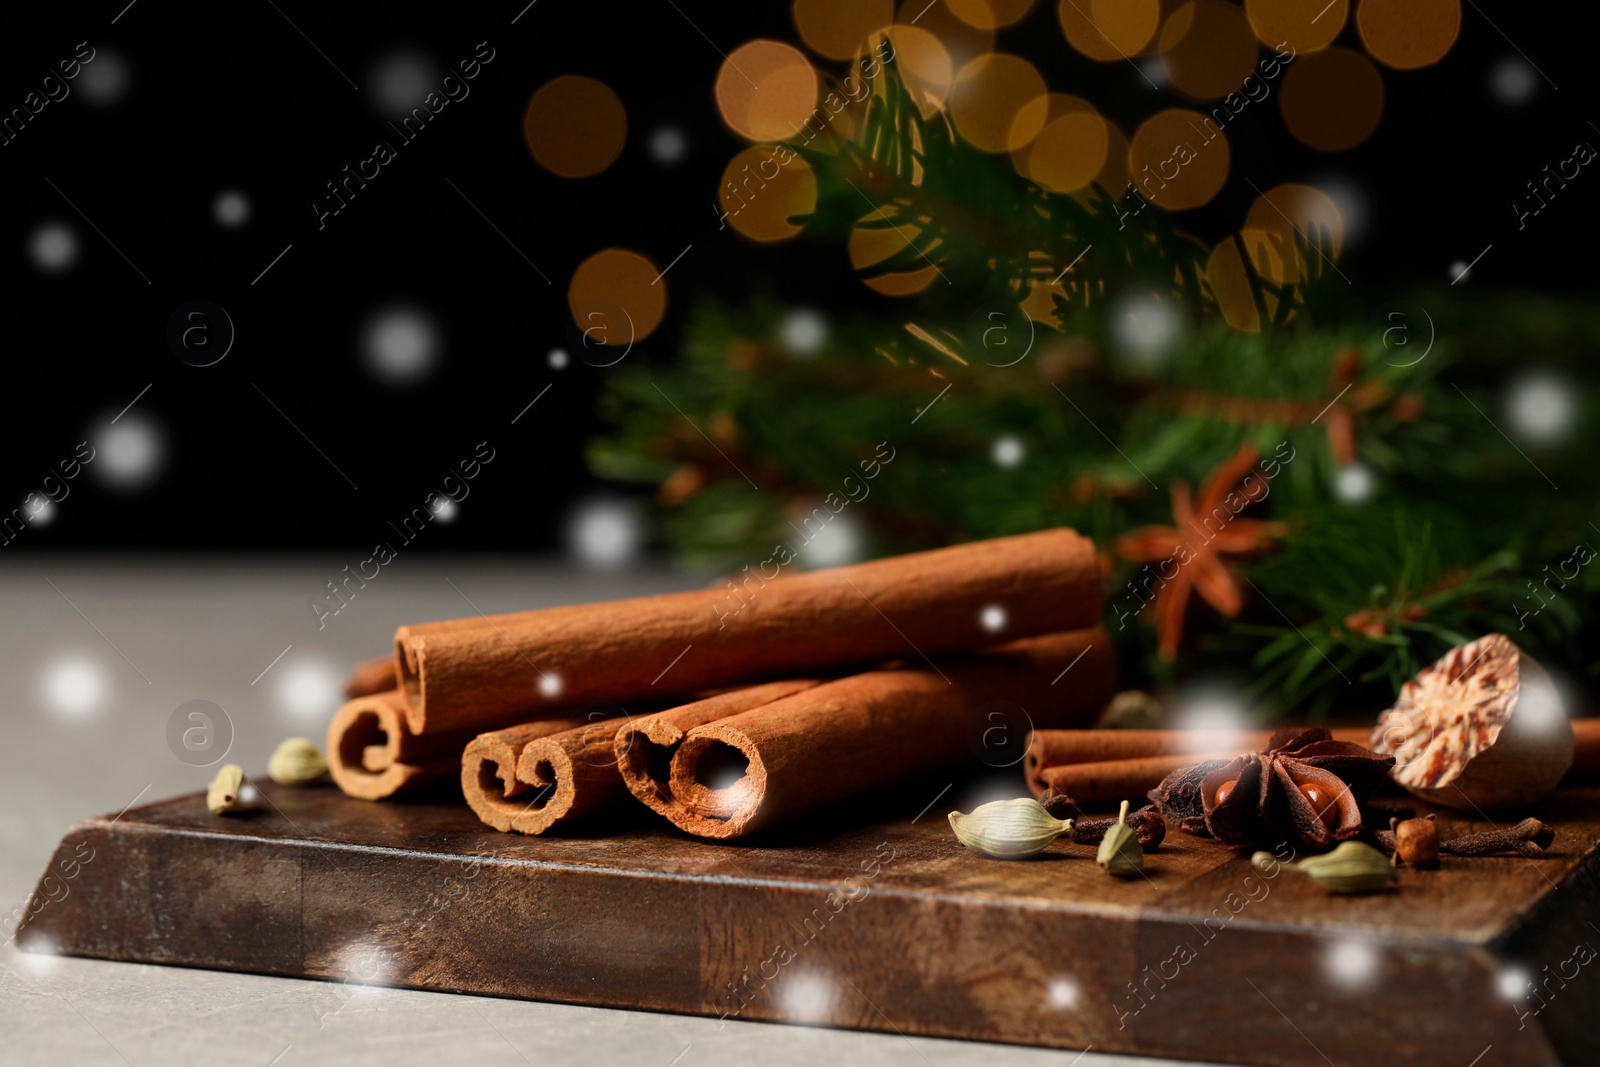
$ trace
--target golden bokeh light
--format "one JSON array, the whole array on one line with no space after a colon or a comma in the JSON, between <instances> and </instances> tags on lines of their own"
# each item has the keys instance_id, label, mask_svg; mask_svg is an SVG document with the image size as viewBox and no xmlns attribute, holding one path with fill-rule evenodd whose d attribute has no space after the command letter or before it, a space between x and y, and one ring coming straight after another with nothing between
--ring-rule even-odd
<instances>
[{"instance_id":1,"label":"golden bokeh light","mask_svg":"<svg viewBox=\"0 0 1600 1067\"><path fill-rule=\"evenodd\" d=\"M1300 281L1301 275L1296 247L1285 235L1290 232L1288 227L1271 230L1251 228L1248 224L1238 235L1251 265L1262 280L1278 285ZM1276 310L1276 300L1268 293L1267 300L1269 314Z\"/></svg>"},{"instance_id":2,"label":"golden bokeh light","mask_svg":"<svg viewBox=\"0 0 1600 1067\"><path fill-rule=\"evenodd\" d=\"M1105 62L1126 59L1144 50L1152 40L1160 23L1160 0L1060 0L1057 11L1058 19L1069 44L1088 59Z\"/></svg>"},{"instance_id":3,"label":"golden bokeh light","mask_svg":"<svg viewBox=\"0 0 1600 1067\"><path fill-rule=\"evenodd\" d=\"M847 247L851 266L858 271L876 265L905 250L922 232L913 222L896 218L894 209L876 209L859 219L850 236ZM885 295L902 296L920 292L938 277L938 270L934 264L919 257L917 267L911 270L878 275L861 279L870 288ZM884 225L887 218L894 225Z\"/></svg>"},{"instance_id":4,"label":"golden bokeh light","mask_svg":"<svg viewBox=\"0 0 1600 1067\"><path fill-rule=\"evenodd\" d=\"M904 0L898 10L896 22L918 28L934 35L942 44L952 61L953 69L959 69L972 60L991 51L994 46L995 30L975 26L956 17L944 0L936 0L931 4L926 0Z\"/></svg>"},{"instance_id":5,"label":"golden bokeh light","mask_svg":"<svg viewBox=\"0 0 1600 1067\"><path fill-rule=\"evenodd\" d=\"M1053 311L1055 294L1065 292L1061 286L1048 280L1041 280L1034 283L1026 296L1019 304L1019 308L1027 317L1035 322L1053 323Z\"/></svg>"},{"instance_id":6,"label":"golden bokeh light","mask_svg":"<svg viewBox=\"0 0 1600 1067\"><path fill-rule=\"evenodd\" d=\"M816 206L817 184L814 172L808 163L786 146L757 145L744 149L728 163L717 195L728 224L741 234L757 242L781 241L798 234L802 228L789 220L794 216L809 214Z\"/></svg>"},{"instance_id":7,"label":"golden bokeh light","mask_svg":"<svg viewBox=\"0 0 1600 1067\"><path fill-rule=\"evenodd\" d=\"M955 17L972 26L982 29L990 30L1015 24L1027 15L1035 0L943 0Z\"/></svg>"},{"instance_id":8,"label":"golden bokeh light","mask_svg":"<svg viewBox=\"0 0 1600 1067\"><path fill-rule=\"evenodd\" d=\"M1130 143L1118 126L1108 122L1107 131L1108 145L1106 162L1091 184L1097 184L1104 188L1113 201L1119 200L1127 194L1131 175L1129 169Z\"/></svg>"},{"instance_id":9,"label":"golden bokeh light","mask_svg":"<svg viewBox=\"0 0 1600 1067\"><path fill-rule=\"evenodd\" d=\"M523 137L532 157L545 169L565 178L581 178L601 173L614 162L625 144L627 128L626 110L620 98L603 82L580 75L562 75L544 84L530 98L523 116Z\"/></svg>"},{"instance_id":10,"label":"golden bokeh light","mask_svg":"<svg viewBox=\"0 0 1600 1067\"><path fill-rule=\"evenodd\" d=\"M1240 90L1246 78L1254 72L1259 51L1259 44L1242 8L1222 0L1191 0L1172 12L1161 29L1158 44L1169 81L1177 89L1198 99L1218 99Z\"/></svg>"},{"instance_id":11,"label":"golden bokeh light","mask_svg":"<svg viewBox=\"0 0 1600 1067\"><path fill-rule=\"evenodd\" d=\"M1206 116L1188 109L1170 108L1151 116L1136 131L1129 150L1129 169L1139 196L1167 210L1185 210L1206 204L1221 190L1229 173L1230 151L1226 135Z\"/></svg>"},{"instance_id":12,"label":"golden bokeh light","mask_svg":"<svg viewBox=\"0 0 1600 1067\"><path fill-rule=\"evenodd\" d=\"M986 152L1006 152L1031 142L1044 126L1047 110L1047 88L1042 77L1032 65L1019 57L999 53L981 56L962 67L955 80L951 95L951 116L957 130L968 142Z\"/></svg>"},{"instance_id":13,"label":"golden bokeh light","mask_svg":"<svg viewBox=\"0 0 1600 1067\"><path fill-rule=\"evenodd\" d=\"M913 221L897 219L893 207L886 209L876 209L859 219L849 238L847 248L851 266L859 270L876 265L906 249L923 232Z\"/></svg>"},{"instance_id":14,"label":"golden bokeh light","mask_svg":"<svg viewBox=\"0 0 1600 1067\"><path fill-rule=\"evenodd\" d=\"M925 289L938 278L938 270L931 265L913 271L880 275L862 280L866 286L884 295L893 296L912 295Z\"/></svg>"},{"instance_id":15,"label":"golden bokeh light","mask_svg":"<svg viewBox=\"0 0 1600 1067\"><path fill-rule=\"evenodd\" d=\"M938 36L920 27L895 24L884 29L893 57L893 63L924 118L943 108L954 80L954 71L950 55Z\"/></svg>"},{"instance_id":16,"label":"golden bokeh light","mask_svg":"<svg viewBox=\"0 0 1600 1067\"><path fill-rule=\"evenodd\" d=\"M755 40L742 45L729 55L719 71L715 85L715 97L723 120L733 131L752 141L775 141L795 137L818 104L819 79L816 71L802 53L791 45L771 40Z\"/></svg>"},{"instance_id":17,"label":"golden bokeh light","mask_svg":"<svg viewBox=\"0 0 1600 1067\"><path fill-rule=\"evenodd\" d=\"M1081 110L1065 114L1048 122L1033 142L1027 156L1026 176L1049 190L1066 193L1085 188L1104 168L1110 144L1108 123L1093 110Z\"/></svg>"},{"instance_id":18,"label":"golden bokeh light","mask_svg":"<svg viewBox=\"0 0 1600 1067\"><path fill-rule=\"evenodd\" d=\"M1321 50L1331 44L1343 29L1349 15L1349 0L1253 0L1245 0L1245 8L1250 24L1261 43L1284 54L1290 48L1296 56Z\"/></svg>"},{"instance_id":19,"label":"golden bokeh light","mask_svg":"<svg viewBox=\"0 0 1600 1067\"><path fill-rule=\"evenodd\" d=\"M1297 58L1287 69L1278 102L1290 134L1306 145L1323 152L1342 151L1363 143L1378 126L1384 110L1384 81L1378 70L1366 57L1352 50L1335 47Z\"/></svg>"},{"instance_id":20,"label":"golden bokeh light","mask_svg":"<svg viewBox=\"0 0 1600 1067\"><path fill-rule=\"evenodd\" d=\"M1095 107L1084 98L1069 94L1050 92L1043 100L1045 126L1070 113L1085 111L1096 112ZM1011 151L1012 164L1020 175L1028 176L1028 158L1033 147L1029 144L1020 146Z\"/></svg>"},{"instance_id":21,"label":"golden bokeh light","mask_svg":"<svg viewBox=\"0 0 1600 1067\"><path fill-rule=\"evenodd\" d=\"M1375 58L1393 68L1404 70L1417 69L1435 63L1449 51L1459 35L1462 15L1460 0L1362 0L1356 12L1356 24L1366 50Z\"/></svg>"},{"instance_id":22,"label":"golden bokeh light","mask_svg":"<svg viewBox=\"0 0 1600 1067\"><path fill-rule=\"evenodd\" d=\"M1343 247L1345 223L1334 200L1315 187L1297 183L1284 183L1270 189L1257 198L1249 210L1241 232L1254 267L1265 277L1276 282L1297 282L1301 279L1300 261L1295 241L1296 234L1308 241L1319 242L1322 229L1328 230L1329 246L1322 250L1331 259L1337 259ZM1310 252L1312 259L1318 258L1317 252Z\"/></svg>"},{"instance_id":23,"label":"golden bokeh light","mask_svg":"<svg viewBox=\"0 0 1600 1067\"><path fill-rule=\"evenodd\" d=\"M1249 280L1236 244L1230 237L1217 244L1209 257L1206 270L1206 280L1227 323L1236 329L1256 333L1261 327L1260 314L1252 296Z\"/></svg>"},{"instance_id":24,"label":"golden bokeh light","mask_svg":"<svg viewBox=\"0 0 1600 1067\"><path fill-rule=\"evenodd\" d=\"M594 254L582 262L574 272L568 290L569 309L577 326L583 333L585 344L593 348L604 346L621 353L632 342L643 340L660 325L666 310L666 280L652 261L640 253L628 249L608 248Z\"/></svg>"},{"instance_id":25,"label":"golden bokeh light","mask_svg":"<svg viewBox=\"0 0 1600 1067\"><path fill-rule=\"evenodd\" d=\"M792 15L798 32L807 45L820 55L833 60L850 60L863 51L868 36L893 20L893 0L793 0Z\"/></svg>"}]
</instances>

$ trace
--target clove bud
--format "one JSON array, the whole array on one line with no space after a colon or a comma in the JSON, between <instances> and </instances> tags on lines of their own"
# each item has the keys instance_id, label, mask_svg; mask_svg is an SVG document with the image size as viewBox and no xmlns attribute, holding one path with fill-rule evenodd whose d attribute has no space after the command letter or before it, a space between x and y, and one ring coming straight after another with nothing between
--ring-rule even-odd
<instances>
[{"instance_id":1,"label":"clove bud","mask_svg":"<svg viewBox=\"0 0 1600 1067\"><path fill-rule=\"evenodd\" d=\"M1151 803L1127 816L1127 825L1133 830L1137 841L1145 853L1156 851L1163 840L1166 830L1166 822ZM1083 845L1099 845L1108 830L1118 822L1117 817L1085 817L1075 821L1071 836L1073 843ZM1059 817L1064 817L1059 808L1051 808L1051 797L1047 796L1044 802L1046 809Z\"/></svg>"},{"instance_id":2,"label":"clove bud","mask_svg":"<svg viewBox=\"0 0 1600 1067\"><path fill-rule=\"evenodd\" d=\"M1458 837L1440 846L1442 852L1458 856L1473 857L1508 852L1516 852L1530 858L1537 857L1552 846L1556 829L1531 816L1510 827Z\"/></svg>"},{"instance_id":3,"label":"clove bud","mask_svg":"<svg viewBox=\"0 0 1600 1067\"><path fill-rule=\"evenodd\" d=\"M1556 832L1554 828L1531 816L1512 826L1479 833L1466 834L1438 844L1437 853L1466 857L1478 857L1508 853L1517 853L1530 858L1537 858L1552 846ZM1379 845L1386 851L1398 853L1399 833L1408 823L1402 822L1395 829L1377 832L1376 837ZM1401 860L1410 863L1402 854ZM1419 823L1425 820L1408 820Z\"/></svg>"}]
</instances>

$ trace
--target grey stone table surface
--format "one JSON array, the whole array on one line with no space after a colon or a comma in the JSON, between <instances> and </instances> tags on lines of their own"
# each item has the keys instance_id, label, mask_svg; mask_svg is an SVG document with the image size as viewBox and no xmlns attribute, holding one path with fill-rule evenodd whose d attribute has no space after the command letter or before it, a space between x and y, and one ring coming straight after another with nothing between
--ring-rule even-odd
<instances>
[{"instance_id":1,"label":"grey stone table surface","mask_svg":"<svg viewBox=\"0 0 1600 1067\"><path fill-rule=\"evenodd\" d=\"M694 587L704 582L663 570L593 573L553 559L398 559L321 626L306 602L340 574L347 559L35 556L0 560L0 675L10 682L0 713L0 906L6 915L25 901L63 831L76 820L205 786L211 771L184 763L168 745L168 722L179 705L202 699L223 708L234 733L228 758L259 774L276 742L297 733L320 739L350 661L385 653L399 621L489 613ZM233 1067L428 1063L632 1065L686 1067L721 1064L1069 1065L1139 1067L1156 1061L951 1041L547 1004L21 953L8 942L0 948L0 1064L168 1065L226 1063Z\"/></svg>"}]
</instances>

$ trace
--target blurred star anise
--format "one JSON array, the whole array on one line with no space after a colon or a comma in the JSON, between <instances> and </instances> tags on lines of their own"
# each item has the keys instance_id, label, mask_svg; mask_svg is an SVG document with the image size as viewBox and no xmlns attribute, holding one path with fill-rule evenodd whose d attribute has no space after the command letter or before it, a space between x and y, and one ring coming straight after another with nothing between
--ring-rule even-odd
<instances>
[{"instance_id":1,"label":"blurred star anise","mask_svg":"<svg viewBox=\"0 0 1600 1067\"><path fill-rule=\"evenodd\" d=\"M1190 833L1208 834L1225 844L1244 847L1290 836L1308 849L1323 850L1338 842L1358 837L1362 831L1361 804L1387 775L1395 760L1353 743L1332 740L1328 729L1296 727L1279 730L1270 738L1265 749L1228 760L1210 760L1173 772L1150 795L1164 814Z\"/></svg>"}]
</instances>

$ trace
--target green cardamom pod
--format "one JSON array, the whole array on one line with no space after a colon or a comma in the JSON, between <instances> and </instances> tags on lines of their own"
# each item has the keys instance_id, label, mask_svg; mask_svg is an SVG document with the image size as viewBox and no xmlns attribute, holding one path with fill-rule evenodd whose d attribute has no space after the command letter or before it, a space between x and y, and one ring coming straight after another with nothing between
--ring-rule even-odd
<instances>
[{"instance_id":1,"label":"green cardamom pod","mask_svg":"<svg viewBox=\"0 0 1600 1067\"><path fill-rule=\"evenodd\" d=\"M206 798L207 807L213 814L224 815L248 810L248 806L241 801L241 793L244 787L244 773L241 767L235 764L227 764L220 769L208 787Z\"/></svg>"},{"instance_id":2,"label":"green cardamom pod","mask_svg":"<svg viewBox=\"0 0 1600 1067\"><path fill-rule=\"evenodd\" d=\"M1267 873L1274 867L1302 872L1320 886L1336 893L1348 894L1380 891L1399 881L1400 876L1383 853L1367 844L1357 841L1345 841L1327 854L1309 857L1296 863L1281 862L1269 852L1256 852L1252 858L1252 865Z\"/></svg>"},{"instance_id":3,"label":"green cardamom pod","mask_svg":"<svg viewBox=\"0 0 1600 1067\"><path fill-rule=\"evenodd\" d=\"M1117 823L1108 828L1098 848L1096 862L1111 875L1126 876L1142 872L1144 852L1135 832L1127 823L1129 802L1125 800L1121 804Z\"/></svg>"},{"instance_id":4,"label":"green cardamom pod","mask_svg":"<svg viewBox=\"0 0 1600 1067\"><path fill-rule=\"evenodd\" d=\"M1007 859L1025 858L1039 853L1058 837L1072 830L1073 821L1054 818L1034 798L1019 798L982 804L970 813L951 812L947 818L959 841L967 847L996 858Z\"/></svg>"},{"instance_id":5,"label":"green cardamom pod","mask_svg":"<svg viewBox=\"0 0 1600 1067\"><path fill-rule=\"evenodd\" d=\"M308 739L297 737L288 739L278 745L269 759L268 772L272 780L280 785L295 786L306 785L320 778L328 770L328 763L314 743Z\"/></svg>"}]
</instances>

